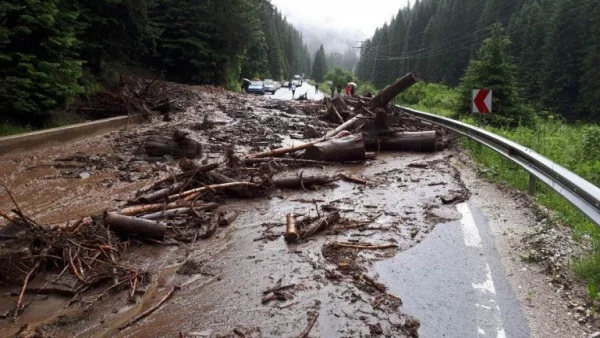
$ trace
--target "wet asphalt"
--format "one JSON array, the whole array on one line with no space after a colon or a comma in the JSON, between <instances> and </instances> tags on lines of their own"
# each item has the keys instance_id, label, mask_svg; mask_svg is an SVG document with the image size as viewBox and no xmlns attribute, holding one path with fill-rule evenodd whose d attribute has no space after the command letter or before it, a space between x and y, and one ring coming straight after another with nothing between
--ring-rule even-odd
<instances>
[{"instance_id":1,"label":"wet asphalt","mask_svg":"<svg viewBox=\"0 0 600 338\"><path fill-rule=\"evenodd\" d=\"M529 327L514 293L509 284L495 247L493 235L485 217L477 206L470 202L457 205L457 210L463 215L461 220L438 225L422 243L406 251L401 252L391 259L377 262L373 271L379 276L379 280L389 287L390 291L402 299L404 310L420 318L421 324L419 332L421 337L530 337Z\"/></svg>"}]
</instances>

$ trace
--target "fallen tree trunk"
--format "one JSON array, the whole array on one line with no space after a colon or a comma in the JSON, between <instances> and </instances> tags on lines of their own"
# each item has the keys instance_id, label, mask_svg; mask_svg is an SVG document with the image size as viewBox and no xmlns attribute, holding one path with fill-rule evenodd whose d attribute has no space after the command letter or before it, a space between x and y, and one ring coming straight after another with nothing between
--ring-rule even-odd
<instances>
[{"instance_id":1,"label":"fallen tree trunk","mask_svg":"<svg viewBox=\"0 0 600 338\"><path fill-rule=\"evenodd\" d=\"M353 127L355 123L357 123L360 119L364 118L364 116L359 114L340 125L336 128L332 130L325 135L324 139L329 139L337 135L341 132L345 130L347 130Z\"/></svg>"},{"instance_id":2,"label":"fallen tree trunk","mask_svg":"<svg viewBox=\"0 0 600 338\"><path fill-rule=\"evenodd\" d=\"M301 237L306 238L311 236L321 231L325 230L332 225L340 221L341 217L340 212L334 212L326 217L325 219L305 229L301 233Z\"/></svg>"},{"instance_id":3,"label":"fallen tree trunk","mask_svg":"<svg viewBox=\"0 0 600 338\"><path fill-rule=\"evenodd\" d=\"M350 135L350 133L339 133L339 131L331 136L329 132L325 137L311 142L299 144L294 146L288 147L284 147L276 149L250 155L249 158L274 157L276 157L288 153L303 150L313 145L327 140L336 137L336 138L343 137Z\"/></svg>"},{"instance_id":4,"label":"fallen tree trunk","mask_svg":"<svg viewBox=\"0 0 600 338\"><path fill-rule=\"evenodd\" d=\"M104 217L104 225L108 227L111 230L118 234L125 235L135 235L157 240L163 240L167 228L166 224L154 221L128 216L121 215L113 212L105 212Z\"/></svg>"},{"instance_id":5,"label":"fallen tree trunk","mask_svg":"<svg viewBox=\"0 0 600 338\"><path fill-rule=\"evenodd\" d=\"M149 156L160 156L169 155L175 158L195 158L202 155L202 147L200 143L189 138L186 133L179 131L175 131L172 137L158 135L154 135L147 138L144 144L146 152Z\"/></svg>"},{"instance_id":6,"label":"fallen tree trunk","mask_svg":"<svg viewBox=\"0 0 600 338\"><path fill-rule=\"evenodd\" d=\"M417 151L430 152L436 150L436 131L424 131L422 132L407 132L397 133L387 136L378 136L374 137L364 134L365 138L365 145L368 149L373 150L404 151Z\"/></svg>"},{"instance_id":7,"label":"fallen tree trunk","mask_svg":"<svg viewBox=\"0 0 600 338\"><path fill-rule=\"evenodd\" d=\"M299 176L291 177L285 177L273 179L272 183L276 187L282 189L292 189L305 188L317 185L322 185L330 183L339 180L339 177L323 176L311 176L303 177L301 173Z\"/></svg>"},{"instance_id":8,"label":"fallen tree trunk","mask_svg":"<svg viewBox=\"0 0 600 338\"><path fill-rule=\"evenodd\" d=\"M384 107L395 98L398 94L407 89L421 79L416 76L416 74L411 72L407 74L382 90L368 103L367 108L374 109L380 107Z\"/></svg>"},{"instance_id":9,"label":"fallen tree trunk","mask_svg":"<svg viewBox=\"0 0 600 338\"><path fill-rule=\"evenodd\" d=\"M304 157L309 160L324 161L351 162L359 161L363 162L366 160L365 153L366 153L365 146L362 135L358 134L342 138L331 140L313 145L306 149Z\"/></svg>"}]
</instances>

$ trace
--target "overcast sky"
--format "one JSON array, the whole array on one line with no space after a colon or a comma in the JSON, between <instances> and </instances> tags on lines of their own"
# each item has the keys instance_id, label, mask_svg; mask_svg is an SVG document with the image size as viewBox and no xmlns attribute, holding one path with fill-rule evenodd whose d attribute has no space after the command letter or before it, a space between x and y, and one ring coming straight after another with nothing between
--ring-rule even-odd
<instances>
[{"instance_id":1,"label":"overcast sky","mask_svg":"<svg viewBox=\"0 0 600 338\"><path fill-rule=\"evenodd\" d=\"M290 23L300 26L319 27L330 29L339 30L348 32L349 37L360 39L371 37L377 27L382 26L385 22L389 22L392 17L397 13L399 9L406 6L409 0L297 0L270 0L287 18Z\"/></svg>"}]
</instances>

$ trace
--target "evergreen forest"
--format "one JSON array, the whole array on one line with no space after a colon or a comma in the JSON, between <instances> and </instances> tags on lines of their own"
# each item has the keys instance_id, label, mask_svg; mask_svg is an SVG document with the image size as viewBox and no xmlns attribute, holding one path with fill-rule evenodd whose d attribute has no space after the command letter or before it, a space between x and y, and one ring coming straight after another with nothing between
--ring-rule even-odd
<instances>
[{"instance_id":1,"label":"evergreen forest","mask_svg":"<svg viewBox=\"0 0 600 338\"><path fill-rule=\"evenodd\" d=\"M88 94L108 84L120 66L136 66L163 74L168 80L196 84L214 84L235 88L243 77L253 77L283 79L295 74L308 73L311 68L311 57L301 35L273 6L269 0L192 0L186 1L158 0L0 0L0 124L5 123L43 127L51 116L52 111L68 106L78 96Z\"/></svg>"},{"instance_id":2,"label":"evergreen forest","mask_svg":"<svg viewBox=\"0 0 600 338\"><path fill-rule=\"evenodd\" d=\"M600 96L600 6L599 0L416 0L411 6L400 10L389 23L377 29L374 35L362 44L360 61L355 71L360 80L373 82L379 89L411 70L415 72L424 80L433 83L440 83L453 87L461 85L470 92L470 88L491 87L505 99L511 101L507 108L509 114L524 110L518 103L525 102L535 111L548 110L559 114L569 121L600 121L600 109L598 103ZM527 122L528 118L521 116L512 123ZM492 41L482 44L489 36L495 36ZM469 102L466 96L462 102ZM462 111L469 109L464 105Z\"/></svg>"}]
</instances>

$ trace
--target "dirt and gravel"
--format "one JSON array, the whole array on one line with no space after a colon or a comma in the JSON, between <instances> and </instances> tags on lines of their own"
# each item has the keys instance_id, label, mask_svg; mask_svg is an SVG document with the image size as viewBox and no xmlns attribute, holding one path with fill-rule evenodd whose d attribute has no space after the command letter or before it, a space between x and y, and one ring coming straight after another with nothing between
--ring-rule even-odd
<instances>
[{"instance_id":1,"label":"dirt and gravel","mask_svg":"<svg viewBox=\"0 0 600 338\"><path fill-rule=\"evenodd\" d=\"M148 89L149 96L172 102L168 113L154 117L152 122L64 146L2 156L0 181L7 185L22 212L39 224L64 227L108 210L119 210L159 180L168 180L181 171L180 161L169 155L148 157L144 145L148 137L185 131L188 137L201 145L202 155L194 165L218 164L234 177L308 177L312 175L359 178L292 190L273 187L250 196L212 192L201 197L206 202L218 202L218 214L237 213L232 223L219 227L206 239L188 236L185 242L170 234L164 241L146 241L135 238L121 238L118 263L149 276L135 281L135 286L111 288L110 281L78 295L35 292L50 287L72 289L77 279L57 285L59 271L50 267L33 277L23 299L23 311L15 320L13 312L22 287L5 279L0 286L0 332L6 336L38 337L97 336L160 337L178 335L182 337L418 337L419 319L403 311L401 299L368 274L371 264L419 244L437 224L458 219L454 204L471 197L485 205L488 195L478 193L481 183L465 166L471 165L454 149L428 153L382 153L363 163L302 164L273 161L240 167L238 160L251 153L275 147L295 144L297 139L316 139L337 125L317 119L319 108L307 103L299 104L231 93L218 88L185 86L158 82ZM501 241L510 274L519 275L523 267L536 270L521 258L535 247L542 257L556 256L552 240L546 240L524 219L521 227L493 227L501 238L509 231L512 242ZM530 323L540 322L534 336L566 332L592 332L597 325L590 314L582 325L577 322L583 300L559 297L566 292L544 291L544 295L578 314L570 322L564 313L525 309ZM294 214L298 223L321 220L337 212L341 218L313 235L288 244L284 239L287 214ZM547 286L545 270L516 280L514 287L523 303L543 305L547 298L538 298L523 284ZM14 209L14 203L6 193L0 196L0 210ZM557 324L555 331L543 321L539 316L550 316ZM145 314L163 300L164 304L153 313ZM0 253L15 249L2 243ZM539 221L549 237L556 235ZM564 246L574 245L564 233ZM171 223L166 232L180 231ZM2 236L13 238L4 226ZM570 280L572 291L579 282ZM517 206L529 211L528 203Z\"/></svg>"}]
</instances>

